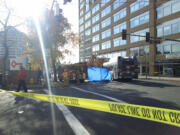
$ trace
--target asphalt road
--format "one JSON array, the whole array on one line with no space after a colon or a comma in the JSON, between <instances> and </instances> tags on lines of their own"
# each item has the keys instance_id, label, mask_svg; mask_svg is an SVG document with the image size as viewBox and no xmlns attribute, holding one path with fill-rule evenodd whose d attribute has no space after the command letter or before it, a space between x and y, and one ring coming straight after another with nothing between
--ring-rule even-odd
<instances>
[{"instance_id":1,"label":"asphalt road","mask_svg":"<svg viewBox=\"0 0 180 135\"><path fill-rule=\"evenodd\" d=\"M111 114L102 112L79 108L53 104L53 111L50 103L40 101L16 96L2 92L0 92L0 135L153 135L179 135L180 131L180 128L159 123L135 118ZM176 82L157 81L147 80L134 80L131 82L122 82L100 83L86 83L78 86L74 85L64 88L62 87L52 90L52 94L58 95L103 100L123 102L135 104L167 108L180 110L180 84ZM31 90L28 92L41 93L46 93L46 90ZM52 132L54 128L56 132ZM55 119L54 124L52 119Z\"/></svg>"}]
</instances>

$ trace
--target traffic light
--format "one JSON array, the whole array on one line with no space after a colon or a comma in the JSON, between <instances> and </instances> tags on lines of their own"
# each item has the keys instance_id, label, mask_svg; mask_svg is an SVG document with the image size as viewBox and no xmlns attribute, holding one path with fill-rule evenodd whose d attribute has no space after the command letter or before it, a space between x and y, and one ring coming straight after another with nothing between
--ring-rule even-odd
<instances>
[{"instance_id":1,"label":"traffic light","mask_svg":"<svg viewBox=\"0 0 180 135\"><path fill-rule=\"evenodd\" d=\"M150 42L150 32L146 32L146 42Z\"/></svg>"},{"instance_id":2,"label":"traffic light","mask_svg":"<svg viewBox=\"0 0 180 135\"><path fill-rule=\"evenodd\" d=\"M122 40L126 40L127 35L127 31L128 30L124 29L122 31Z\"/></svg>"}]
</instances>

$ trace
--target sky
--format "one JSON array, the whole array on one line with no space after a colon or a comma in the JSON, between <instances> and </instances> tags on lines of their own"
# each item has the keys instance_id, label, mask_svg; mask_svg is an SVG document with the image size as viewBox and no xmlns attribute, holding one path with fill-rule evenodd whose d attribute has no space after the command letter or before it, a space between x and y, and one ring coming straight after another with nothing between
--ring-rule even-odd
<instances>
[{"instance_id":1,"label":"sky","mask_svg":"<svg viewBox=\"0 0 180 135\"><path fill-rule=\"evenodd\" d=\"M79 26L78 11L78 0L72 0L72 2L70 3L65 4L67 5L63 5L62 3L58 6L62 7L64 16L66 17L71 25L72 31L76 33L80 32L79 31ZM75 63L79 61L79 48L76 48L75 50L74 48L71 56L67 55L69 56L66 55L66 59L62 62L65 63L73 62ZM66 46L66 48L71 49L71 46Z\"/></svg>"},{"instance_id":2,"label":"sky","mask_svg":"<svg viewBox=\"0 0 180 135\"><path fill-rule=\"evenodd\" d=\"M61 4L63 5L60 4L60 8L62 5L63 12L65 17L68 18L69 24L70 22L72 26L72 30L77 33L78 33L79 29L78 31L79 27L79 23L78 14L78 0L72 0L72 2L65 5Z\"/></svg>"},{"instance_id":3,"label":"sky","mask_svg":"<svg viewBox=\"0 0 180 135\"><path fill-rule=\"evenodd\" d=\"M9 7L13 7L15 9L14 12L15 16L14 14L12 18L13 19L17 21L11 21L17 23L19 18L19 20L23 20L23 18L27 18L27 17L35 15L40 15L38 16L42 15L37 13L41 13L43 9L47 7L50 8L53 0L6 0ZM72 31L76 33L78 33L78 26L79 22L78 15L78 0L72 0L72 2L65 5L63 4L63 0L57 0L58 4L59 2L59 7L63 9L63 13L66 18L68 19L69 23L71 23L72 27ZM3 10L3 13L6 13L6 10ZM1 17L4 15L0 14L0 18ZM2 11L1 9L0 12ZM54 6L55 8L55 5Z\"/></svg>"},{"instance_id":4,"label":"sky","mask_svg":"<svg viewBox=\"0 0 180 135\"><path fill-rule=\"evenodd\" d=\"M24 20L24 18L35 16L41 16L41 14L37 14L42 12L44 8L50 8L53 0L6 0L8 6L13 8L14 12L14 14L10 19L11 24L14 25L22 23ZM77 33L78 33L79 20L78 17L78 0L72 0L72 2L65 5L63 4L63 0L57 0L57 1L59 4L59 6L63 11L64 16L69 20L67 21L71 24L71 28L72 32ZM74 50L72 56L66 56L66 58L65 62L69 63L70 62L78 62L79 58L79 52L78 48ZM7 16L7 10L5 10L0 7L0 19L3 20L3 18ZM21 26L17 28L23 32L27 32L27 28L22 25ZM70 46L65 47L71 49L71 46ZM1 2L0 5L1 7Z\"/></svg>"}]
</instances>

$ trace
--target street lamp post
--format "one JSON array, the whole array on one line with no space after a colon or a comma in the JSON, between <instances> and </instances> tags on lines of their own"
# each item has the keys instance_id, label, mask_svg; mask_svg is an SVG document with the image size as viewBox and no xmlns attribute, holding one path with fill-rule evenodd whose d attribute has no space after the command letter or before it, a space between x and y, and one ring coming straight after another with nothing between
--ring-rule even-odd
<instances>
[{"instance_id":1,"label":"street lamp post","mask_svg":"<svg viewBox=\"0 0 180 135\"><path fill-rule=\"evenodd\" d=\"M147 50L145 50L145 59L146 71L145 70L146 74L146 80L147 78L147 68L148 70L147 65ZM149 45L150 45L150 44L149 43Z\"/></svg>"}]
</instances>

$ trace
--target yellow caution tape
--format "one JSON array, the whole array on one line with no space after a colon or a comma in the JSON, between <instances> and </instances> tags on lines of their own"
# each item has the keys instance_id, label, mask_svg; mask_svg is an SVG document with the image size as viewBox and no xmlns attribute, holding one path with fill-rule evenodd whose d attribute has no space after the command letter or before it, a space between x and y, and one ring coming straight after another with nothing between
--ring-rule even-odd
<instances>
[{"instance_id":1,"label":"yellow caution tape","mask_svg":"<svg viewBox=\"0 0 180 135\"><path fill-rule=\"evenodd\" d=\"M72 97L60 96L42 94L28 93L12 92L1 90L0 91L4 91L4 92L13 94L15 95L27 97L44 101L72 106L77 107L89 109L99 111L105 112L122 115L132 117L148 120L158 122L175 126L180 127L180 112L179 110L175 110L162 108L153 107L138 105L121 103L117 102L108 101L89 99Z\"/></svg>"}]
</instances>

